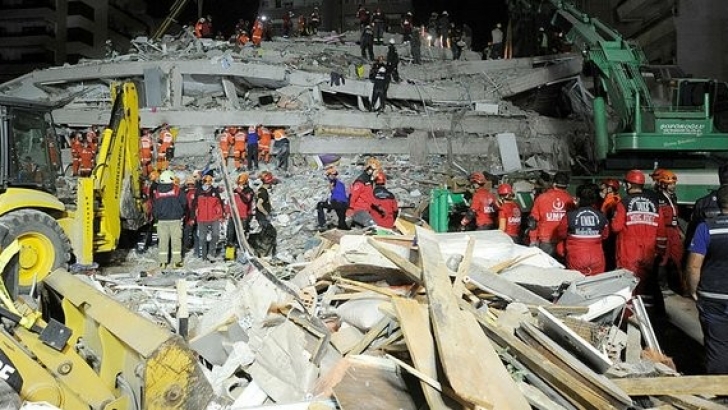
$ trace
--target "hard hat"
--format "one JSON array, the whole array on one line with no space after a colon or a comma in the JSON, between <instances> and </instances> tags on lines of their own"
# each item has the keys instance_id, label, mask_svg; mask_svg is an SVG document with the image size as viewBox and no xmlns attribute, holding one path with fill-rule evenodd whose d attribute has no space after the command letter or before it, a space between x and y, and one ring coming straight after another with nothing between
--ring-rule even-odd
<instances>
[{"instance_id":1,"label":"hard hat","mask_svg":"<svg viewBox=\"0 0 728 410\"><path fill-rule=\"evenodd\" d=\"M389 40L389 44L395 45L394 44L396 43L394 38L392 38Z\"/></svg>"},{"instance_id":2,"label":"hard hat","mask_svg":"<svg viewBox=\"0 0 728 410\"><path fill-rule=\"evenodd\" d=\"M238 176L237 181L238 184L241 185L247 184L249 180L249 174L245 172L243 172Z\"/></svg>"},{"instance_id":3,"label":"hard hat","mask_svg":"<svg viewBox=\"0 0 728 410\"><path fill-rule=\"evenodd\" d=\"M259 179L265 184L269 184L273 182L274 178L272 173L268 171L265 171L260 174Z\"/></svg>"},{"instance_id":4,"label":"hard hat","mask_svg":"<svg viewBox=\"0 0 728 410\"><path fill-rule=\"evenodd\" d=\"M376 185L377 184L382 185L386 184L387 178L385 173L383 172L378 172L376 176L374 181Z\"/></svg>"},{"instance_id":5,"label":"hard hat","mask_svg":"<svg viewBox=\"0 0 728 410\"><path fill-rule=\"evenodd\" d=\"M625 181L631 183L631 184L644 185L645 183L645 176L643 172L639 170L634 169L629 171L628 171L625 176Z\"/></svg>"},{"instance_id":6,"label":"hard hat","mask_svg":"<svg viewBox=\"0 0 728 410\"><path fill-rule=\"evenodd\" d=\"M325 173L326 176L337 175L338 175L338 173L337 169L333 166L330 166L326 168Z\"/></svg>"},{"instance_id":7,"label":"hard hat","mask_svg":"<svg viewBox=\"0 0 728 410\"><path fill-rule=\"evenodd\" d=\"M501 28L502 27L501 23L497 23L496 26L497 28Z\"/></svg>"},{"instance_id":8,"label":"hard hat","mask_svg":"<svg viewBox=\"0 0 728 410\"><path fill-rule=\"evenodd\" d=\"M276 140L280 140L287 136L286 135L284 131L281 129L279 129L274 132L274 139Z\"/></svg>"},{"instance_id":9,"label":"hard hat","mask_svg":"<svg viewBox=\"0 0 728 410\"><path fill-rule=\"evenodd\" d=\"M675 173L669 170L663 169L659 170L661 171L659 175L656 176L655 177L653 173L653 179L658 183L663 184L667 184L676 183L677 181L677 177Z\"/></svg>"},{"instance_id":10,"label":"hard hat","mask_svg":"<svg viewBox=\"0 0 728 410\"><path fill-rule=\"evenodd\" d=\"M618 180L614 179L605 179L601 181L601 184L612 188L615 192L619 191L620 187L620 183Z\"/></svg>"},{"instance_id":11,"label":"hard hat","mask_svg":"<svg viewBox=\"0 0 728 410\"><path fill-rule=\"evenodd\" d=\"M152 181L157 181L159 178L159 172L155 171L151 171L149 174L149 180Z\"/></svg>"},{"instance_id":12,"label":"hard hat","mask_svg":"<svg viewBox=\"0 0 728 410\"><path fill-rule=\"evenodd\" d=\"M185 184L188 185L195 185L196 181L194 177L192 176L188 176L185 180Z\"/></svg>"},{"instance_id":13,"label":"hard hat","mask_svg":"<svg viewBox=\"0 0 728 410\"><path fill-rule=\"evenodd\" d=\"M377 158L371 157L367 160L365 168L369 169L373 169L377 170L381 168L381 164L379 160Z\"/></svg>"},{"instance_id":14,"label":"hard hat","mask_svg":"<svg viewBox=\"0 0 728 410\"><path fill-rule=\"evenodd\" d=\"M479 172L474 172L469 176L469 181L474 184L484 184L486 183L486 179L483 173Z\"/></svg>"},{"instance_id":15,"label":"hard hat","mask_svg":"<svg viewBox=\"0 0 728 410\"><path fill-rule=\"evenodd\" d=\"M545 31L544 27L540 27L539 30L540 31L542 32Z\"/></svg>"},{"instance_id":16,"label":"hard hat","mask_svg":"<svg viewBox=\"0 0 728 410\"><path fill-rule=\"evenodd\" d=\"M509 195L513 194L513 190L510 184L509 184L503 183L505 184L501 184L498 186L497 193L500 195Z\"/></svg>"},{"instance_id":17,"label":"hard hat","mask_svg":"<svg viewBox=\"0 0 728 410\"><path fill-rule=\"evenodd\" d=\"M205 21L205 18L200 18L198 21L198 22L203 23L205 23L206 19Z\"/></svg>"},{"instance_id":18,"label":"hard hat","mask_svg":"<svg viewBox=\"0 0 728 410\"><path fill-rule=\"evenodd\" d=\"M651 179L652 177L653 182L658 182L662 173L666 170L661 168L656 168L650 175Z\"/></svg>"},{"instance_id":19,"label":"hard hat","mask_svg":"<svg viewBox=\"0 0 728 410\"><path fill-rule=\"evenodd\" d=\"M165 171L160 174L159 179L159 183L164 184L171 184L174 182L175 176L173 172L168 170Z\"/></svg>"},{"instance_id":20,"label":"hard hat","mask_svg":"<svg viewBox=\"0 0 728 410\"><path fill-rule=\"evenodd\" d=\"M406 15L411 16L412 16L412 12L408 11L406 14Z\"/></svg>"},{"instance_id":21,"label":"hard hat","mask_svg":"<svg viewBox=\"0 0 728 410\"><path fill-rule=\"evenodd\" d=\"M447 11L443 11L442 14L444 15L448 15L448 12Z\"/></svg>"},{"instance_id":22,"label":"hard hat","mask_svg":"<svg viewBox=\"0 0 728 410\"><path fill-rule=\"evenodd\" d=\"M213 181L213 177L210 175L206 175L202 178L202 182L206 184L211 184Z\"/></svg>"}]
</instances>

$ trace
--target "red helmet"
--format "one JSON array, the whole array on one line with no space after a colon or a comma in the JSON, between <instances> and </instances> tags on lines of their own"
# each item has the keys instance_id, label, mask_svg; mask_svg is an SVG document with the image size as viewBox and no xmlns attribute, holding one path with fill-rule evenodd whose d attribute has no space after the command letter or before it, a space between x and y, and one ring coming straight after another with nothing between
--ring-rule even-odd
<instances>
[{"instance_id":1,"label":"red helmet","mask_svg":"<svg viewBox=\"0 0 728 410\"><path fill-rule=\"evenodd\" d=\"M474 172L469 176L469 181L474 184L481 184L481 185L486 183L486 179L483 173L479 172Z\"/></svg>"},{"instance_id":2,"label":"red helmet","mask_svg":"<svg viewBox=\"0 0 728 410\"><path fill-rule=\"evenodd\" d=\"M382 185L386 184L387 179L386 174L385 174L381 171L377 173L374 180L375 184Z\"/></svg>"},{"instance_id":3,"label":"red helmet","mask_svg":"<svg viewBox=\"0 0 728 410\"><path fill-rule=\"evenodd\" d=\"M497 193L504 196L513 194L513 190L510 184L504 183L499 185L497 189Z\"/></svg>"},{"instance_id":4,"label":"red helmet","mask_svg":"<svg viewBox=\"0 0 728 410\"><path fill-rule=\"evenodd\" d=\"M660 184L669 184L677 182L677 177L675 173L669 170L663 169L658 169L651 175L654 181ZM659 174L656 172L660 171Z\"/></svg>"},{"instance_id":5,"label":"red helmet","mask_svg":"<svg viewBox=\"0 0 728 410\"><path fill-rule=\"evenodd\" d=\"M264 171L260 176L261 181L265 184L270 184L274 181L274 177L272 173L268 171Z\"/></svg>"},{"instance_id":6,"label":"red helmet","mask_svg":"<svg viewBox=\"0 0 728 410\"><path fill-rule=\"evenodd\" d=\"M643 172L639 170L634 169L629 171L628 171L625 176L625 181L633 184L640 185L644 185L645 183L645 176Z\"/></svg>"},{"instance_id":7,"label":"red helmet","mask_svg":"<svg viewBox=\"0 0 728 410\"><path fill-rule=\"evenodd\" d=\"M620 187L620 183L618 180L614 179L605 179L601 181L601 184L612 188L615 192L619 191Z\"/></svg>"}]
</instances>

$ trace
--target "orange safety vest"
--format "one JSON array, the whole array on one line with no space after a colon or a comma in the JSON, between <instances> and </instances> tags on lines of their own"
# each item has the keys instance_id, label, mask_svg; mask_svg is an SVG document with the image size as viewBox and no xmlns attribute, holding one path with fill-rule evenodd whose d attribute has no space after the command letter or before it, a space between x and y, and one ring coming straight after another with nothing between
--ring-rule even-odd
<instances>
[{"instance_id":1,"label":"orange safety vest","mask_svg":"<svg viewBox=\"0 0 728 410\"><path fill-rule=\"evenodd\" d=\"M71 153L72 157L74 160L78 160L80 156L80 154L83 148L83 145L80 139L81 138L75 137L77 138L73 138L73 140L71 144Z\"/></svg>"},{"instance_id":2,"label":"orange safety vest","mask_svg":"<svg viewBox=\"0 0 728 410\"><path fill-rule=\"evenodd\" d=\"M262 23L261 25L259 21L256 21L253 28L252 33L252 41L255 46L261 45L260 44L262 40L263 30Z\"/></svg>"},{"instance_id":3,"label":"orange safety vest","mask_svg":"<svg viewBox=\"0 0 728 410\"><path fill-rule=\"evenodd\" d=\"M242 131L239 131L235 134L234 139L234 150L237 151L244 151L247 137L246 133Z\"/></svg>"},{"instance_id":4,"label":"orange safety vest","mask_svg":"<svg viewBox=\"0 0 728 410\"><path fill-rule=\"evenodd\" d=\"M90 146L86 146L80 151L81 170L89 171L94 167L95 154L94 150Z\"/></svg>"},{"instance_id":5,"label":"orange safety vest","mask_svg":"<svg viewBox=\"0 0 728 410\"><path fill-rule=\"evenodd\" d=\"M230 146L233 139L232 135L229 132L225 131L220 134L220 138L219 141L220 147L224 153L228 151Z\"/></svg>"},{"instance_id":6,"label":"orange safety vest","mask_svg":"<svg viewBox=\"0 0 728 410\"><path fill-rule=\"evenodd\" d=\"M153 142L152 137L148 134L144 134L140 139L140 156L142 161L152 161Z\"/></svg>"},{"instance_id":7,"label":"orange safety vest","mask_svg":"<svg viewBox=\"0 0 728 410\"><path fill-rule=\"evenodd\" d=\"M264 152L270 150L272 135L271 131L267 127L262 127L258 130L259 140L259 150Z\"/></svg>"},{"instance_id":8,"label":"orange safety vest","mask_svg":"<svg viewBox=\"0 0 728 410\"><path fill-rule=\"evenodd\" d=\"M161 132L159 140L160 140L160 145L158 151L158 156L166 157L166 153L167 149L173 146L174 142L172 133L168 129Z\"/></svg>"},{"instance_id":9,"label":"orange safety vest","mask_svg":"<svg viewBox=\"0 0 728 410\"><path fill-rule=\"evenodd\" d=\"M238 42L240 45L244 45L248 43L250 39L249 38L246 34L242 34L238 35Z\"/></svg>"}]
</instances>

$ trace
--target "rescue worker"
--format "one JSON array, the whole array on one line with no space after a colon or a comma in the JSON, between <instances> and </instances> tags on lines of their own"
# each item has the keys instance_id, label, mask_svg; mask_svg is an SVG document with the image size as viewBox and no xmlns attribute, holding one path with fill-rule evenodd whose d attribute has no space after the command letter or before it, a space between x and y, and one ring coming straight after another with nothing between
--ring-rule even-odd
<instances>
[{"instance_id":1,"label":"rescue worker","mask_svg":"<svg viewBox=\"0 0 728 410\"><path fill-rule=\"evenodd\" d=\"M452 52L452 56L453 60L459 60L463 49L464 43L462 40L462 29L454 24L456 23L450 23L450 27L447 34Z\"/></svg>"},{"instance_id":2,"label":"rescue worker","mask_svg":"<svg viewBox=\"0 0 728 410\"><path fill-rule=\"evenodd\" d=\"M196 233L197 228L194 211L194 200L198 186L198 180L193 176L188 176L185 181L185 187L186 209L183 228L183 247L184 253L194 249L197 249L198 245Z\"/></svg>"},{"instance_id":3,"label":"rescue worker","mask_svg":"<svg viewBox=\"0 0 728 410\"><path fill-rule=\"evenodd\" d=\"M246 138L247 163L247 167L248 171L258 170L258 147L259 137L257 131L257 126L252 125L248 128L248 132Z\"/></svg>"},{"instance_id":4,"label":"rescue worker","mask_svg":"<svg viewBox=\"0 0 728 410\"><path fill-rule=\"evenodd\" d=\"M428 46L434 46L437 38L437 32L438 16L437 12L432 12L429 18L427 26L428 42Z\"/></svg>"},{"instance_id":5,"label":"rescue worker","mask_svg":"<svg viewBox=\"0 0 728 410\"><path fill-rule=\"evenodd\" d=\"M292 11L287 12L289 13L284 13L284 14L282 18L283 22L282 24L283 36L285 38L289 38L290 34L290 31L292 27L292 23L291 20L293 16L294 15Z\"/></svg>"},{"instance_id":6,"label":"rescue worker","mask_svg":"<svg viewBox=\"0 0 728 410\"><path fill-rule=\"evenodd\" d=\"M461 221L461 230L466 230L473 220L475 222L476 230L491 230L497 228L497 198L492 194L487 186L488 182L484 174L480 172L475 172L470 175L469 180L474 190L469 210L464 216Z\"/></svg>"},{"instance_id":7,"label":"rescue worker","mask_svg":"<svg viewBox=\"0 0 728 410\"><path fill-rule=\"evenodd\" d=\"M369 25L371 21L371 19L370 12L361 4L359 4L357 11L357 19L359 20L360 26L360 30L363 31L365 27Z\"/></svg>"},{"instance_id":8,"label":"rescue worker","mask_svg":"<svg viewBox=\"0 0 728 410\"><path fill-rule=\"evenodd\" d=\"M234 143L234 139L233 135L238 131L235 127L225 127L218 137L219 141L219 146L221 151L223 162L227 167L228 160L230 153L230 148Z\"/></svg>"},{"instance_id":9,"label":"rescue worker","mask_svg":"<svg viewBox=\"0 0 728 410\"><path fill-rule=\"evenodd\" d=\"M198 257L211 262L215 260L220 231L220 222L224 219L223 204L218 188L213 185L213 178L210 174L202 177L202 185L197 188L193 204L194 213L198 228L197 235L199 244Z\"/></svg>"},{"instance_id":10,"label":"rescue worker","mask_svg":"<svg viewBox=\"0 0 728 410\"><path fill-rule=\"evenodd\" d=\"M689 293L697 302L699 317L703 333L705 352L705 368L707 374L728 374L728 277L725 273L728 269L728 259L724 256L728 254L728 186L722 185L715 194L719 208L719 214L698 223L692 241L689 246L689 254L687 260L686 270L689 280Z\"/></svg>"},{"instance_id":11,"label":"rescue worker","mask_svg":"<svg viewBox=\"0 0 728 410\"><path fill-rule=\"evenodd\" d=\"M605 272L606 265L602 241L609 236L609 222L605 215L598 209L599 189L596 184L586 184L577 188L578 208L567 212L558 225L556 236L561 240L565 240L565 259L567 268L577 270L585 275L590 276Z\"/></svg>"},{"instance_id":12,"label":"rescue worker","mask_svg":"<svg viewBox=\"0 0 728 410\"><path fill-rule=\"evenodd\" d=\"M256 193L256 209L255 216L260 228L259 232L250 234L248 240L250 245L255 251L258 256L272 256L276 254L277 240L277 232L271 221L272 206L270 198L270 191L272 184L275 180L273 174L268 171L264 171L258 176L261 184Z\"/></svg>"},{"instance_id":13,"label":"rescue worker","mask_svg":"<svg viewBox=\"0 0 728 410\"><path fill-rule=\"evenodd\" d=\"M169 164L169 161L173 158L174 148L174 137L168 124L163 123L159 132L157 143L158 143L157 150L157 169L161 171L166 170Z\"/></svg>"},{"instance_id":14,"label":"rescue worker","mask_svg":"<svg viewBox=\"0 0 728 410\"><path fill-rule=\"evenodd\" d=\"M305 16L301 14L298 19L298 36L300 37L307 36L308 34L306 24L306 18Z\"/></svg>"},{"instance_id":15,"label":"rescue worker","mask_svg":"<svg viewBox=\"0 0 728 410\"><path fill-rule=\"evenodd\" d=\"M685 250L683 244L684 235L678 221L678 206L676 192L677 177L674 172L664 169L657 169L651 176L655 182L658 195L658 202L663 220L662 221L665 228L665 237L657 237L657 250L659 258L658 279L680 294L687 290L687 284L682 268L682 260Z\"/></svg>"},{"instance_id":16,"label":"rescue worker","mask_svg":"<svg viewBox=\"0 0 728 410\"><path fill-rule=\"evenodd\" d=\"M276 155L276 169L283 170L287 176L288 174L289 163L290 149L290 142L284 130L282 129L276 129L274 133L274 148Z\"/></svg>"},{"instance_id":17,"label":"rescue worker","mask_svg":"<svg viewBox=\"0 0 728 410\"><path fill-rule=\"evenodd\" d=\"M567 211L574 210L575 206L572 196L566 191L569 183L569 178L567 174L563 172L557 172L553 180L551 188L537 196L534 201L529 219L529 245L538 247L546 253L553 257L557 257L556 247L559 241L556 235L556 230Z\"/></svg>"},{"instance_id":18,"label":"rescue worker","mask_svg":"<svg viewBox=\"0 0 728 410\"><path fill-rule=\"evenodd\" d=\"M600 184L600 190L601 204L599 208L610 222L613 217L618 203L622 201L619 193L620 187L620 182L616 179L610 178L608 179L603 179ZM605 271L613 271L616 267L616 236L614 232L610 230L609 237L602 242L606 264Z\"/></svg>"},{"instance_id":19,"label":"rescue worker","mask_svg":"<svg viewBox=\"0 0 728 410\"><path fill-rule=\"evenodd\" d=\"M239 127L234 135L233 140L233 149L234 163L237 171L241 171L243 167L245 161L246 151L246 142L247 134L244 130L243 127Z\"/></svg>"},{"instance_id":20,"label":"rescue worker","mask_svg":"<svg viewBox=\"0 0 728 410\"><path fill-rule=\"evenodd\" d=\"M373 226L374 222L369 215L369 211L373 202L373 184L376 174L382 168L380 163L375 157L370 157L367 161L363 171L350 186L349 191L349 209L346 213L353 218L354 223L361 226L368 227Z\"/></svg>"},{"instance_id":21,"label":"rescue worker","mask_svg":"<svg viewBox=\"0 0 728 410\"><path fill-rule=\"evenodd\" d=\"M720 212L717 199L717 189L712 191L705 196L700 198L695 202L686 234L685 244L689 245L696 227L701 222L709 218L717 216ZM724 164L718 168L718 178L720 187L728 186L728 164Z\"/></svg>"},{"instance_id":22,"label":"rescue worker","mask_svg":"<svg viewBox=\"0 0 728 410\"><path fill-rule=\"evenodd\" d=\"M140 140L140 160L142 168L142 172L143 176L147 177L153 169L152 161L153 157L154 142L150 130L144 127Z\"/></svg>"},{"instance_id":23,"label":"rescue worker","mask_svg":"<svg viewBox=\"0 0 728 410\"><path fill-rule=\"evenodd\" d=\"M241 30L243 31L238 32L237 39L237 43L241 46L245 46L249 41L250 43L250 39L246 30Z\"/></svg>"},{"instance_id":24,"label":"rescue worker","mask_svg":"<svg viewBox=\"0 0 728 410\"><path fill-rule=\"evenodd\" d=\"M372 61L374 60L374 54L373 50L374 40L374 34L372 29L370 25L366 25L363 29L360 38L360 44L361 54L362 58L367 58Z\"/></svg>"},{"instance_id":25,"label":"rescue worker","mask_svg":"<svg viewBox=\"0 0 728 410\"><path fill-rule=\"evenodd\" d=\"M249 174L245 172L238 175L236 182L236 186L233 192L233 197L245 236L250 232L250 220L254 214L254 207L255 193L249 185ZM228 246L239 245L237 239L234 222L228 220L227 229L227 242ZM230 212L231 218L234 213Z\"/></svg>"},{"instance_id":26,"label":"rescue worker","mask_svg":"<svg viewBox=\"0 0 728 410\"><path fill-rule=\"evenodd\" d=\"M81 162L80 155L84 145L83 142L84 136L79 132L75 132L73 135L71 145L72 167L72 176L78 176L79 174L80 166Z\"/></svg>"},{"instance_id":27,"label":"rescue worker","mask_svg":"<svg viewBox=\"0 0 728 410\"><path fill-rule=\"evenodd\" d=\"M386 97L390 78L385 67L379 67L376 72L373 79L374 84L371 98L370 111L384 111L386 103Z\"/></svg>"},{"instance_id":28,"label":"rescue worker","mask_svg":"<svg viewBox=\"0 0 728 410\"><path fill-rule=\"evenodd\" d=\"M515 196L511 184L504 183L499 185L497 189L498 199L498 229L510 236L514 243L521 244L521 229L522 215L520 206L515 201Z\"/></svg>"},{"instance_id":29,"label":"rescue worker","mask_svg":"<svg viewBox=\"0 0 728 410\"><path fill-rule=\"evenodd\" d=\"M398 71L398 67L400 60L398 53L395 46L395 39L390 39L388 47L387 57L386 62L386 67L388 76L393 80L398 83L400 80L399 72Z\"/></svg>"},{"instance_id":30,"label":"rescue worker","mask_svg":"<svg viewBox=\"0 0 728 410\"><path fill-rule=\"evenodd\" d=\"M393 193L386 188L386 176L384 172L379 171L374 178L373 199L370 209L370 214L377 226L389 229L393 229L399 213L399 207L396 198Z\"/></svg>"},{"instance_id":31,"label":"rescue worker","mask_svg":"<svg viewBox=\"0 0 728 410\"><path fill-rule=\"evenodd\" d=\"M165 268L170 261L170 250L171 252L171 262L176 269L182 267L182 220L185 215L186 204L186 200L185 196L179 187L174 184L174 175L172 171L166 170L159 177L158 184L154 190L153 195L153 214L157 222L157 230L159 249L158 254L160 267Z\"/></svg>"},{"instance_id":32,"label":"rescue worker","mask_svg":"<svg viewBox=\"0 0 728 410\"><path fill-rule=\"evenodd\" d=\"M349 228L346 222L346 212L349 206L346 188L343 182L338 179L338 172L336 168L332 166L325 169L325 175L327 179L329 191L329 200L317 202L318 231L322 232L326 230L326 220L325 211L335 211L338 219L337 228L341 230L348 230Z\"/></svg>"},{"instance_id":33,"label":"rescue worker","mask_svg":"<svg viewBox=\"0 0 728 410\"><path fill-rule=\"evenodd\" d=\"M85 177L90 176L95 165L96 153L94 149L88 139L84 139L82 147L79 155L80 165L79 172L79 176Z\"/></svg>"},{"instance_id":34,"label":"rescue worker","mask_svg":"<svg viewBox=\"0 0 728 410\"><path fill-rule=\"evenodd\" d=\"M444 48L449 48L448 37L448 31L450 27L450 20L449 15L447 11L443 11L437 20L437 39L440 43L440 46Z\"/></svg>"},{"instance_id":35,"label":"rescue worker","mask_svg":"<svg viewBox=\"0 0 728 410\"><path fill-rule=\"evenodd\" d=\"M251 31L252 35L252 42L254 47L259 47L262 41L264 28L263 22L259 16L255 21L253 27Z\"/></svg>"},{"instance_id":36,"label":"rescue worker","mask_svg":"<svg viewBox=\"0 0 728 410\"><path fill-rule=\"evenodd\" d=\"M402 20L401 24L403 39L403 44L409 43L412 38L413 29L414 25L413 20L413 16L412 12L407 12Z\"/></svg>"},{"instance_id":37,"label":"rescue worker","mask_svg":"<svg viewBox=\"0 0 728 410\"><path fill-rule=\"evenodd\" d=\"M321 21L319 13L318 7L314 7L313 11L310 15L309 19L309 23L311 34L315 35L318 34L318 29L320 25Z\"/></svg>"},{"instance_id":38,"label":"rescue worker","mask_svg":"<svg viewBox=\"0 0 728 410\"><path fill-rule=\"evenodd\" d=\"M634 291L634 295L643 295L645 299L645 305L654 308L653 312L658 315L664 315L664 302L657 278L653 269L657 250L657 238L665 235L663 222L657 197L653 191L644 190L645 176L640 170L629 170L625 176L626 194L618 204L610 226L617 236L616 247L616 259L617 267L631 270L640 281Z\"/></svg>"},{"instance_id":39,"label":"rescue worker","mask_svg":"<svg viewBox=\"0 0 728 410\"><path fill-rule=\"evenodd\" d=\"M259 140L258 147L259 153L258 157L259 161L265 162L266 164L270 162L270 155L272 139L272 134L269 128L262 125L258 127L258 134Z\"/></svg>"},{"instance_id":40,"label":"rescue worker","mask_svg":"<svg viewBox=\"0 0 728 410\"><path fill-rule=\"evenodd\" d=\"M495 28L491 32L492 43L491 54L491 59L501 59L503 56L503 33L501 29L501 24L497 23Z\"/></svg>"},{"instance_id":41,"label":"rescue worker","mask_svg":"<svg viewBox=\"0 0 728 410\"><path fill-rule=\"evenodd\" d=\"M413 64L417 65L421 64L421 36L419 32L417 32L411 37L410 46L410 50L413 61Z\"/></svg>"},{"instance_id":42,"label":"rescue worker","mask_svg":"<svg viewBox=\"0 0 728 410\"><path fill-rule=\"evenodd\" d=\"M92 125L88 131L86 133L86 139L88 142L91 149L95 152L97 151L98 145L98 141L99 137L98 128L96 125Z\"/></svg>"},{"instance_id":43,"label":"rescue worker","mask_svg":"<svg viewBox=\"0 0 728 410\"><path fill-rule=\"evenodd\" d=\"M202 38L203 27L205 23L205 18L199 18L195 25L194 30L194 34L197 39Z\"/></svg>"},{"instance_id":44,"label":"rescue worker","mask_svg":"<svg viewBox=\"0 0 728 410\"><path fill-rule=\"evenodd\" d=\"M380 8L377 8L371 18L371 21L374 34L374 43L378 45L384 44L383 39L383 34L385 30L386 23L386 19Z\"/></svg>"}]
</instances>

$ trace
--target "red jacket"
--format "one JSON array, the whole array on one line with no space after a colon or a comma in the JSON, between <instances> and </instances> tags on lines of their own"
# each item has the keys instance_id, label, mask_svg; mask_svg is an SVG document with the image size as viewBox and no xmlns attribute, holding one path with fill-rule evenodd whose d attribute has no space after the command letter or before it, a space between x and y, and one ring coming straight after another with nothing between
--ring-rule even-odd
<instances>
[{"instance_id":1,"label":"red jacket","mask_svg":"<svg viewBox=\"0 0 728 410\"><path fill-rule=\"evenodd\" d=\"M500 226L500 220L505 220L505 228L504 232L510 236L516 238L520 237L521 225L521 210L519 205L512 201L506 201L501 204L498 211L499 224Z\"/></svg>"},{"instance_id":2,"label":"red jacket","mask_svg":"<svg viewBox=\"0 0 728 410\"><path fill-rule=\"evenodd\" d=\"M623 197L621 202L617 204L616 211L611 223L611 229L617 234L616 253L617 266L630 270L640 278L644 278L652 270L656 251L658 236L665 237L665 228L663 222L664 217L660 209L656 195L651 191L643 191L645 192L628 194Z\"/></svg>"},{"instance_id":3,"label":"red jacket","mask_svg":"<svg viewBox=\"0 0 728 410\"><path fill-rule=\"evenodd\" d=\"M487 225L495 226L496 224L498 206L497 205L497 198L487 188L480 188L474 192L470 208L475 214L475 221L477 226L480 227Z\"/></svg>"},{"instance_id":4,"label":"red jacket","mask_svg":"<svg viewBox=\"0 0 728 410\"><path fill-rule=\"evenodd\" d=\"M552 188L539 195L535 200L531 212L531 216L537 223L537 227L528 234L532 243L537 241L544 242L557 242L556 230L567 211L573 210L575 206L573 199L567 191L557 188Z\"/></svg>"},{"instance_id":5,"label":"red jacket","mask_svg":"<svg viewBox=\"0 0 728 410\"><path fill-rule=\"evenodd\" d=\"M223 209L223 204L218 189L215 187L211 187L208 191L198 188L193 201L196 220L199 223L220 221L224 218Z\"/></svg>"},{"instance_id":6,"label":"red jacket","mask_svg":"<svg viewBox=\"0 0 728 410\"><path fill-rule=\"evenodd\" d=\"M241 219L249 218L253 214L254 206L254 199L255 195L253 190L248 187L243 188L237 187L234 191L234 201Z\"/></svg>"},{"instance_id":7,"label":"red jacket","mask_svg":"<svg viewBox=\"0 0 728 410\"><path fill-rule=\"evenodd\" d=\"M361 211L369 212L373 201L373 188L371 184L366 184L363 180L357 179L352 184L350 188L349 208L354 212Z\"/></svg>"},{"instance_id":8,"label":"red jacket","mask_svg":"<svg viewBox=\"0 0 728 410\"><path fill-rule=\"evenodd\" d=\"M369 212L375 222L378 226L390 229L393 228L399 211L398 203L394 195L383 186L378 186L373 189L373 200L371 208Z\"/></svg>"}]
</instances>

